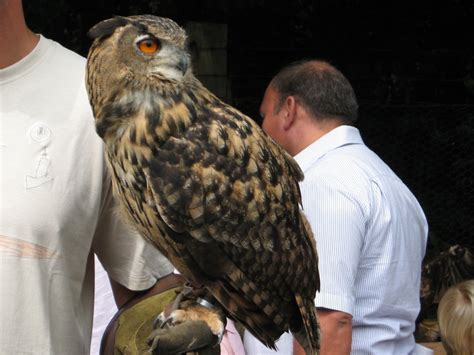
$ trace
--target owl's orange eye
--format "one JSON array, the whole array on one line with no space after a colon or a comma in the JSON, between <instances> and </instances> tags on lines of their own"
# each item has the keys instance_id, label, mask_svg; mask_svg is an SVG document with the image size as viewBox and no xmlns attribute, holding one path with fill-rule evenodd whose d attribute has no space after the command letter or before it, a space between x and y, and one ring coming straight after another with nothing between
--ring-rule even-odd
<instances>
[{"instance_id":1,"label":"owl's orange eye","mask_svg":"<svg viewBox=\"0 0 474 355\"><path fill-rule=\"evenodd\" d=\"M146 54L153 54L157 52L160 48L160 44L158 40L153 38L147 38L142 40L137 43L138 49L142 52Z\"/></svg>"}]
</instances>

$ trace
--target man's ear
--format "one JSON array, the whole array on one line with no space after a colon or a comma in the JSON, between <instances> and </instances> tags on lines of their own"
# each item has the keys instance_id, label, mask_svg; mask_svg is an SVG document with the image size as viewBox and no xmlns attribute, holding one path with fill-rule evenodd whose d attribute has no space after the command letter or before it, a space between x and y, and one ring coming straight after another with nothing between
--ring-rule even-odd
<instances>
[{"instance_id":1,"label":"man's ear","mask_svg":"<svg viewBox=\"0 0 474 355\"><path fill-rule=\"evenodd\" d=\"M290 129L291 127L294 123L297 117L296 112L297 114L297 104L296 100L294 96L288 96L285 100L283 107L284 111L285 110L283 119L284 121L283 128L286 130Z\"/></svg>"}]
</instances>

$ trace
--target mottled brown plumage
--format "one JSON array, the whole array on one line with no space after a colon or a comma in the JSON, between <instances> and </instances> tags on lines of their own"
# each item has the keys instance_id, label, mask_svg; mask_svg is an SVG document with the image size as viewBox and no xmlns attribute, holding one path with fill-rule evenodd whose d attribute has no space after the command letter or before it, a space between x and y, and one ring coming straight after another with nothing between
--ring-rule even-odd
<instances>
[{"instance_id":1,"label":"mottled brown plumage","mask_svg":"<svg viewBox=\"0 0 474 355\"><path fill-rule=\"evenodd\" d=\"M189 55L185 48L186 33L171 20L148 15L109 19L95 26L90 33L95 40L89 52L87 68L87 86L96 121L97 132L105 142L108 164L113 180L114 190L131 222L189 279L205 286L231 317L240 322L270 348L281 334L290 329L310 355L316 352L319 346L318 328L313 300L319 285L316 250L310 228L299 208L300 198L298 183L303 177L298 165L250 119L209 92L192 74Z\"/></svg>"}]
</instances>

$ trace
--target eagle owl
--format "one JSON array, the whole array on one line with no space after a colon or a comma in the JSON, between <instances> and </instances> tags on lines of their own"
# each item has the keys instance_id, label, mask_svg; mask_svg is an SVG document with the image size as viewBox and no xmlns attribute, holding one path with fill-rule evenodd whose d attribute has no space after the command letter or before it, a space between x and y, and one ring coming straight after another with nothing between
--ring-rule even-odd
<instances>
[{"instance_id":1,"label":"eagle owl","mask_svg":"<svg viewBox=\"0 0 474 355\"><path fill-rule=\"evenodd\" d=\"M254 121L220 100L203 86L192 73L185 31L170 19L147 15L126 17L117 17L97 23L88 33L94 40L89 52L87 66L87 88L96 121L96 130L105 143L107 163L112 177L114 191L131 223L174 264L177 270L192 282L202 285L226 311L227 315L243 325L267 346L272 347L283 332L290 330L310 355L316 353L319 347L318 324L314 304L315 294L319 287L319 279L316 249L310 227L300 209L301 198L298 185L303 175L296 162L265 134Z\"/></svg>"}]
</instances>

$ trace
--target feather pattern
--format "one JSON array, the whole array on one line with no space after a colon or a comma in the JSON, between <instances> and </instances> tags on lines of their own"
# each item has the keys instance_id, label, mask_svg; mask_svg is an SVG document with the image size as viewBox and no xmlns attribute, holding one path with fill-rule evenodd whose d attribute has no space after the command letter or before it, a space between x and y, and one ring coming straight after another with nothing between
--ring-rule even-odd
<instances>
[{"instance_id":1,"label":"feather pattern","mask_svg":"<svg viewBox=\"0 0 474 355\"><path fill-rule=\"evenodd\" d=\"M319 346L318 325L313 301L319 286L316 250L311 230L300 208L301 199L298 183L304 177L297 164L250 119L209 92L189 71L179 74L177 60L168 58L158 58L156 63L148 64L149 57L133 59L134 50L126 55L124 47L127 38L144 34L144 30L134 23L142 21L139 16L127 18L129 22L116 28L110 36L97 38L89 51L87 80L89 96L95 114L97 131L105 143L108 164L113 180L113 187L127 217L140 233L164 253L181 273L193 281L205 286L231 317L239 321L267 346L274 347L274 342L283 332L291 330L310 355L316 353ZM158 39L162 35L168 53L176 46L175 56L183 55L184 34L169 34L174 25L166 25L163 36L159 29L167 19L158 18L155 24L152 17L146 15L142 24ZM169 77L156 69L160 64L178 71ZM138 68L139 59L144 63Z\"/></svg>"}]
</instances>

